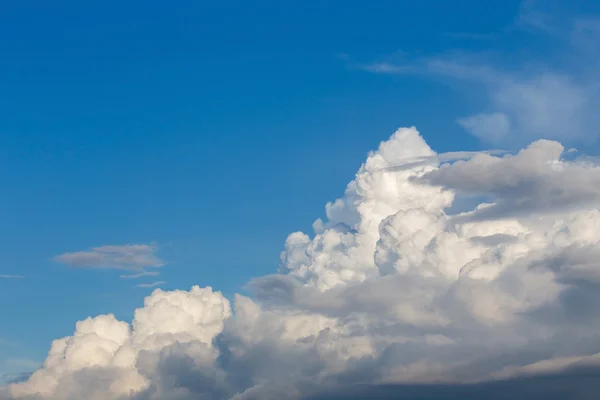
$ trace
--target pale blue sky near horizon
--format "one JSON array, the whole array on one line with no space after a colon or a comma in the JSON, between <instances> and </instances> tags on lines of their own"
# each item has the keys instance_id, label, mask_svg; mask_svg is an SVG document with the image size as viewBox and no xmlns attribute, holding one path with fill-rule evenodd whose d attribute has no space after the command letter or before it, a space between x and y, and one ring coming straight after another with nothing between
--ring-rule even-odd
<instances>
[{"instance_id":1,"label":"pale blue sky near horizon","mask_svg":"<svg viewBox=\"0 0 600 400\"><path fill-rule=\"evenodd\" d=\"M252 278L275 272L286 235L294 231L312 232L311 223L323 215L325 203L339 197L368 153L400 127L415 125L435 151L478 150L496 145L468 132L458 119L495 110L493 80L502 72L535 65L595 81L596 75L576 69L590 52L578 52L571 63L557 53L557 35L544 22L537 24L538 11L523 16L523 1L380 1L226 2L125 2L25 1L0 4L0 182L4 190L0 202L0 375L17 373L44 359L52 339L72 334L76 320L108 312L128 321L152 289L134 286L164 280L163 289L189 289L192 285L211 286L230 297ZM155 244L164 263L159 275L121 280L122 270L64 266L53 258L103 245ZM446 64L442 73L423 67L451 55L472 72L494 70L474 85ZM567 10L574 15L595 15L599 10L582 1L570 3ZM569 145L584 142L590 154L598 154L597 142L555 133ZM577 96L588 81L575 81L576 88L550 84L552 92ZM501 82L529 82L528 77L501 75ZM536 137L538 127L519 127L523 137ZM575 111L552 125L560 127L574 118ZM543 111L532 109L524 113L526 119Z\"/></svg>"}]
</instances>

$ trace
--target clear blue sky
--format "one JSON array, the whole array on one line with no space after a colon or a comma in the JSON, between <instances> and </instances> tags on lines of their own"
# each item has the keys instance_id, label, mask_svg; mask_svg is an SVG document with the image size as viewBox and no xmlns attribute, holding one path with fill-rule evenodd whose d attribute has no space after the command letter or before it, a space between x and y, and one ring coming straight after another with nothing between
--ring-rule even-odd
<instances>
[{"instance_id":1,"label":"clear blue sky","mask_svg":"<svg viewBox=\"0 0 600 400\"><path fill-rule=\"evenodd\" d=\"M456 118L480 112L481 97L466 85L409 74L370 73L364 65L408 54L412 60L452 51L485 53L490 49L517 57L527 49L551 56L547 40L523 31L504 34L519 12L519 1L274 1L181 1L22 1L0 4L0 214L0 274L24 275L25 279L0 279L0 371L14 370L15 358L42 361L52 339L72 333L74 321L109 311L126 320L151 289L133 288L138 281L119 279L120 271L70 268L52 260L57 255L104 245L156 243L166 264L159 275L143 281L164 280L166 289L211 285L229 295L241 289L249 278L275 272L286 235L297 230L310 231L311 222L322 216L324 203L340 195L367 153L400 126L416 125L436 151L479 149L486 146L459 125Z\"/></svg>"}]
</instances>

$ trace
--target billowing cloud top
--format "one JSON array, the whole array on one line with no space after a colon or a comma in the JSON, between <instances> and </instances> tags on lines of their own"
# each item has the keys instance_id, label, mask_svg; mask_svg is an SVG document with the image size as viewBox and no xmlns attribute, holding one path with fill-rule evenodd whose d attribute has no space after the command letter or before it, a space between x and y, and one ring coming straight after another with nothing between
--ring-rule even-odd
<instances>
[{"instance_id":1,"label":"billowing cloud top","mask_svg":"<svg viewBox=\"0 0 600 400\"><path fill-rule=\"evenodd\" d=\"M74 335L54 341L43 367L24 382L0 388L0 398L17 399L187 400L192 399L294 399L360 384L476 383L600 364L600 311L594 306L600 299L600 210L600 169L589 162L563 159L563 147L557 142L539 140L515 155L454 154L467 160L451 162L451 156L434 153L414 128L401 129L370 154L341 198L326 205L326 220L316 220L312 237L299 231L288 236L278 273L252 281L253 298L235 295L233 311L228 300L210 287L168 292L156 289L136 312L131 325L108 314L78 322ZM471 211L449 216L448 209L461 194L486 199Z\"/></svg>"}]
</instances>

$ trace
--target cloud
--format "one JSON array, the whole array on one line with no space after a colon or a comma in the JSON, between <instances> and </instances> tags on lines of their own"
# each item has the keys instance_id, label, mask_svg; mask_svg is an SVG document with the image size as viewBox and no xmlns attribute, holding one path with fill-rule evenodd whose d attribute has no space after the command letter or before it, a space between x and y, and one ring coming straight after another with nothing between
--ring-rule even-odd
<instances>
[{"instance_id":1,"label":"cloud","mask_svg":"<svg viewBox=\"0 0 600 400\"><path fill-rule=\"evenodd\" d=\"M538 43L551 42L550 50L545 53L539 52L540 44L533 49L525 47L511 50L511 54L474 53L465 51L455 50L414 60L404 57L399 62L394 55L375 62L363 64L358 68L372 73L385 74L407 74L452 81L470 89L465 91L486 99L481 109L470 115L459 117L456 121L467 131L485 142L497 145L521 146L540 138L581 143L591 143L600 137L600 117L596 111L600 105L600 16L579 16L561 9L549 11L550 6L540 2L524 1L518 15L510 29L504 29L502 35L512 35L513 43L528 43L522 39L523 35L533 35Z\"/></svg>"},{"instance_id":2,"label":"cloud","mask_svg":"<svg viewBox=\"0 0 600 400\"><path fill-rule=\"evenodd\" d=\"M32 372L21 372L23 373L18 373L0 374L0 383L5 385L23 382L27 380L31 376ZM0 395L2 395L3 391L4 388L0 388ZM39 365L35 367L38 369Z\"/></svg>"},{"instance_id":3,"label":"cloud","mask_svg":"<svg viewBox=\"0 0 600 400\"><path fill-rule=\"evenodd\" d=\"M125 279L136 279L141 277L152 276L158 276L159 274L158 272L154 271L143 271L138 273L132 274L120 275L120 278Z\"/></svg>"},{"instance_id":4,"label":"cloud","mask_svg":"<svg viewBox=\"0 0 600 400\"><path fill-rule=\"evenodd\" d=\"M518 14L515 20L515 25L522 28L537 31L544 31L552 33L556 29L555 22L552 20L551 15L545 12L540 9L540 2L537 0L523 0L520 5Z\"/></svg>"},{"instance_id":5,"label":"cloud","mask_svg":"<svg viewBox=\"0 0 600 400\"><path fill-rule=\"evenodd\" d=\"M587 369L572 369L556 374L547 374L531 377L510 379L474 384L416 384L394 385L354 385L334 391L330 391L310 396L306 396L305 400L391 399L398 400L412 400L416 399L439 400L478 400L482 399L497 400L505 399L552 400L576 399L589 400L595 399L600 386L600 369L595 368Z\"/></svg>"},{"instance_id":6,"label":"cloud","mask_svg":"<svg viewBox=\"0 0 600 400\"><path fill-rule=\"evenodd\" d=\"M4 274L0 274L0 279L23 279L27 277L20 275Z\"/></svg>"},{"instance_id":7,"label":"cloud","mask_svg":"<svg viewBox=\"0 0 600 400\"><path fill-rule=\"evenodd\" d=\"M144 283L135 285L135 287L140 288L153 288L162 285L166 283L165 281L155 281L157 282L149 283Z\"/></svg>"},{"instance_id":8,"label":"cloud","mask_svg":"<svg viewBox=\"0 0 600 400\"><path fill-rule=\"evenodd\" d=\"M524 140L531 140L536 138L588 140L592 137L597 137L599 133L595 127L599 120L592 110L599 104L600 92L590 81L579 82L574 76L562 73L547 72L520 79L506 75L500 84L492 84L485 82L491 102L490 107L496 111L492 113L482 113L459 119L460 124L475 136L487 141L498 143L514 140L522 134Z\"/></svg>"},{"instance_id":9,"label":"cloud","mask_svg":"<svg viewBox=\"0 0 600 400\"><path fill-rule=\"evenodd\" d=\"M412 395L443 400L453 398L534 398L590 398L597 393L597 372L600 367L600 310L595 306L600 300L600 211L597 202L599 168L593 161L572 157L558 141L535 141L514 155L495 152L436 154L414 128L402 128L370 153L340 198L325 205L325 217L314 222L312 233L292 232L285 241L278 271L248 283L250 296L235 295L232 303L211 287L169 291L155 289L135 312L131 324L107 314L77 322L73 335L53 341L44 365L25 381L0 388L0 398L15 400L73 400L83 398L109 400L147 400L348 398L348 391L371 398L400 398ZM476 196L486 200L465 213L453 214L450 207L463 196Z\"/></svg>"},{"instance_id":10,"label":"cloud","mask_svg":"<svg viewBox=\"0 0 600 400\"><path fill-rule=\"evenodd\" d=\"M8 384L26 381L33 371L40 368L41 363L36 361L24 358L8 358L0 361L0 384Z\"/></svg>"},{"instance_id":11,"label":"cloud","mask_svg":"<svg viewBox=\"0 0 600 400\"><path fill-rule=\"evenodd\" d=\"M498 143L506 139L511 134L511 123L507 114L495 112L495 113L479 114L472 116L459 119L458 122L466 129L479 138L486 139Z\"/></svg>"},{"instance_id":12,"label":"cloud","mask_svg":"<svg viewBox=\"0 0 600 400\"><path fill-rule=\"evenodd\" d=\"M600 205L600 167L592 163L575 161L567 162L562 159L564 148L560 143L546 140L539 140L522 150L517 155L500 157L484 154L480 154L469 160L444 165L440 168L424 175L422 179L431 184L443 186L464 194L488 196L494 203L478 209L467 215L471 218L500 218L516 214L558 211L564 211L572 207L580 207L584 205L595 206Z\"/></svg>"},{"instance_id":13,"label":"cloud","mask_svg":"<svg viewBox=\"0 0 600 400\"><path fill-rule=\"evenodd\" d=\"M409 66L401 66L392 64L390 63L383 62L379 63L375 63L357 67L370 72L377 73L390 74L412 72L412 68Z\"/></svg>"},{"instance_id":14,"label":"cloud","mask_svg":"<svg viewBox=\"0 0 600 400\"><path fill-rule=\"evenodd\" d=\"M158 289L145 299L143 308L136 310L132 326L116 319L113 315L104 315L78 322L73 336L55 340L42 369L35 372L27 382L9 386L11 398L31 398L37 395L43 398L72 399L84 397L94 399L119 397L148 388L151 383L145 374L152 374L154 366L150 364L143 370L144 360L153 361L153 357L167 352L169 346L191 344L190 352L196 348L195 362L214 363L215 351L208 346L215 335L222 330L224 320L231 315L229 303L221 294L209 288L194 287L188 292L182 291L164 292ZM196 358L203 357L203 361Z\"/></svg>"},{"instance_id":15,"label":"cloud","mask_svg":"<svg viewBox=\"0 0 600 400\"><path fill-rule=\"evenodd\" d=\"M118 270L141 271L136 274L122 276L122 278L133 278L152 275L156 272L145 271L144 268L158 268L164 265L164 261L156 256L157 247L153 245L139 244L119 245L121 246L112 245L96 247L86 251L82 251L65 253L55 257L55 261L72 267L79 268L116 269Z\"/></svg>"}]
</instances>

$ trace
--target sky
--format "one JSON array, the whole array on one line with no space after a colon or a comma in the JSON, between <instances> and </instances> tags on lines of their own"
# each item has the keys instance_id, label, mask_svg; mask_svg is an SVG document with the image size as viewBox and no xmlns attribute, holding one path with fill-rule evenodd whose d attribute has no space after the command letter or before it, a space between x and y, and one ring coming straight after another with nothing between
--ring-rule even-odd
<instances>
[{"instance_id":1,"label":"sky","mask_svg":"<svg viewBox=\"0 0 600 400\"><path fill-rule=\"evenodd\" d=\"M230 316L236 293L252 296L267 309L278 287L308 301L292 301L300 309L340 318L340 313L314 309L316 301L341 286L371 281L373 257L381 273L402 270L383 249L360 251L378 224L408 207L465 211L479 198L495 204L462 217L461 224L521 218L532 214L595 210L599 184L594 162L600 151L597 109L600 105L600 6L587 1L402 1L204 2L24 1L0 4L0 183L4 189L0 211L0 322L0 384L40 368L54 339L73 335L76 321L111 312L118 321L156 322L151 295L156 287L168 291L210 286L223 294L188 292L215 305L223 318ZM327 263L298 261L307 250L327 252L326 232L340 233L342 245L357 249ZM451 168L415 173L426 188L412 192L409 156L429 164L430 148L453 163ZM411 187L398 190L398 200L389 200L374 168L390 168ZM571 156L584 163L566 169L567 180L536 169L536 163ZM544 141L506 162L479 152L497 148L514 154L540 138L561 142L565 149ZM279 270L317 292L305 293L291 282L266 279ZM223 328L218 317L214 326L195 335L209 341ZM514 227L489 236L480 228L487 244L520 230ZM398 128L415 126L424 139L422 144L411 130L389 138ZM377 239L403 253L410 251L383 235ZM547 238L550 227L541 225L529 229ZM373 216L354 204L355 198L364 199ZM183 293L174 292L174 304L185 304ZM436 261L436 268L446 273L454 267ZM437 186L456 194L454 203L441 191ZM409 215L406 220L418 225L423 218ZM133 313L147 302L147 315ZM349 228L342 236L334 221ZM234 337L241 326L223 331ZM346 189L351 180L362 190ZM585 349L560 356L581 356ZM348 232L358 235L350 246ZM292 232L307 232L311 239Z\"/></svg>"}]
</instances>

